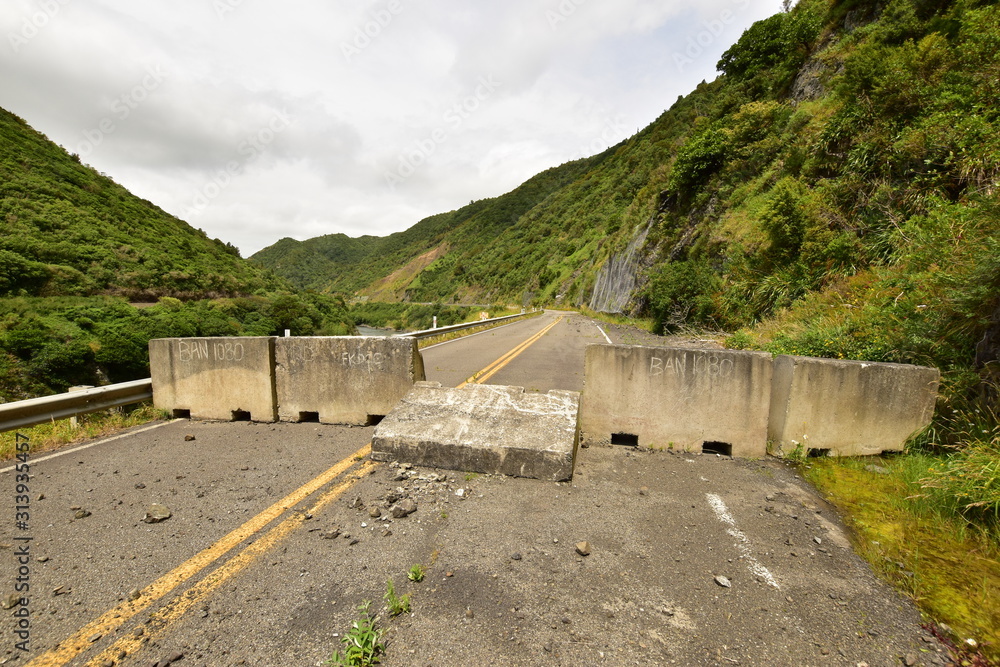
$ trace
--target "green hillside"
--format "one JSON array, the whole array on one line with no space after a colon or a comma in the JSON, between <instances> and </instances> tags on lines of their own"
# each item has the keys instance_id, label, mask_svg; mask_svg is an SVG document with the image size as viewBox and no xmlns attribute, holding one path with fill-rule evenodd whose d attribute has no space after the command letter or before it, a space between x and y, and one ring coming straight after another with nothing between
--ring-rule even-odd
<instances>
[{"instance_id":1,"label":"green hillside","mask_svg":"<svg viewBox=\"0 0 1000 667\"><path fill-rule=\"evenodd\" d=\"M239 257L237 248L213 239L144 200L79 161L14 115L0 108L0 260L0 296L118 295L134 300L154 300L161 295L186 298L248 294L280 287L284 282Z\"/></svg>"}]
</instances>

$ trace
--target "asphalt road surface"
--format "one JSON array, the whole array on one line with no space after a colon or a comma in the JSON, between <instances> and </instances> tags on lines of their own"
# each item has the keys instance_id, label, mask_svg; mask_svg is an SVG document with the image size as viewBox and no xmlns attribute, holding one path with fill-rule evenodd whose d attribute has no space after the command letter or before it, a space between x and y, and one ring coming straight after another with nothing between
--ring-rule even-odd
<instances>
[{"instance_id":1,"label":"asphalt road surface","mask_svg":"<svg viewBox=\"0 0 1000 667\"><path fill-rule=\"evenodd\" d=\"M855 553L835 513L792 469L775 460L752 461L616 447L581 449L573 482L565 484L377 464L365 458L373 429L307 424L196 423L178 420L49 458L30 458L28 521L19 529L15 520L16 471L0 473L10 519L0 523L0 558L7 604L19 576L29 584L27 630L12 606L0 648L0 663L36 665L319 665L331 656L368 599L386 636L385 665L856 665L945 664L939 646L922 630L915 606L877 579ZM581 389L585 346L606 339L596 323L576 314L549 314L423 351L428 378L452 387L491 367L489 382L521 385L530 390ZM389 579L400 595L411 594L411 612L390 618L383 599ZM388 509L402 497L416 501L416 512L395 519ZM146 523L155 503L169 508L166 521ZM408 581L406 572L419 563L427 569L423 582ZM507 354L535 338L514 357Z\"/></svg>"}]
</instances>

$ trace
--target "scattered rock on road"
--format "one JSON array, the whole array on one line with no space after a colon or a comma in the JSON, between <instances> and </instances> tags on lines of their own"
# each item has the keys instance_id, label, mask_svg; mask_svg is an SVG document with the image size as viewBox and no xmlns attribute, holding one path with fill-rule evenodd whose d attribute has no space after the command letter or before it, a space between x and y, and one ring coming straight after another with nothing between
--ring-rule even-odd
<instances>
[{"instance_id":1,"label":"scattered rock on road","mask_svg":"<svg viewBox=\"0 0 1000 667\"><path fill-rule=\"evenodd\" d=\"M165 505L154 503L149 508L143 518L142 521L149 524L162 522L172 517L171 510L167 507Z\"/></svg>"},{"instance_id":2,"label":"scattered rock on road","mask_svg":"<svg viewBox=\"0 0 1000 667\"><path fill-rule=\"evenodd\" d=\"M393 518L404 518L415 512L417 510L417 506L416 502L409 498L405 498L397 503L391 510L391 514Z\"/></svg>"},{"instance_id":3,"label":"scattered rock on road","mask_svg":"<svg viewBox=\"0 0 1000 667\"><path fill-rule=\"evenodd\" d=\"M575 546L576 552L581 556L585 557L591 555L591 548L589 542L585 541L580 541Z\"/></svg>"},{"instance_id":4,"label":"scattered rock on road","mask_svg":"<svg viewBox=\"0 0 1000 667\"><path fill-rule=\"evenodd\" d=\"M715 582L720 586L726 588L730 588L732 585L731 581L727 577L719 575L714 578Z\"/></svg>"}]
</instances>

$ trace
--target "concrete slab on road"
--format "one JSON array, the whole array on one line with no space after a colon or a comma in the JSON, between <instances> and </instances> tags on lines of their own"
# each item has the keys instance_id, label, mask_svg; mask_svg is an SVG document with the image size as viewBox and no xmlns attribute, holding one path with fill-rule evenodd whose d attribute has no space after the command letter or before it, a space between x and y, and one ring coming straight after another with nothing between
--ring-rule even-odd
<instances>
[{"instance_id":1,"label":"concrete slab on road","mask_svg":"<svg viewBox=\"0 0 1000 667\"><path fill-rule=\"evenodd\" d=\"M253 537L190 580L198 586L242 558L244 566L180 614L160 615L156 605L97 637L75 661L49 664L83 664L120 639L141 632L138 651L116 664L141 665L179 655L190 665L316 665L327 659L358 616L357 605L371 599L389 643L384 665L771 665L894 665L911 652L930 666L937 645L923 642L918 610L876 577L853 552L834 511L782 462L598 447L580 450L575 480L569 484L358 462L356 482L346 483L342 495L307 518L304 514L315 496L296 505L301 517L279 542ZM371 431L312 424L179 424L156 431L157 444L118 441L115 452L93 448L93 458L72 455L55 467L39 466L35 484L47 495L37 534L48 561L34 565L40 587L33 650L50 646L212 542L343 455L353 465L352 450ZM388 618L382 599L391 578L399 595L412 594L412 614ZM171 505L175 516L162 524L142 524L144 504L155 497ZM417 509L404 518L393 518L390 508L410 498ZM417 562L428 567L424 582L409 582L405 574ZM82 499L94 514L72 521L69 507ZM156 460L156 472L135 474L147 456ZM157 605L189 597L180 588ZM70 595L49 595L58 584L72 588ZM588 541L590 556L579 555L576 544Z\"/></svg>"}]
</instances>

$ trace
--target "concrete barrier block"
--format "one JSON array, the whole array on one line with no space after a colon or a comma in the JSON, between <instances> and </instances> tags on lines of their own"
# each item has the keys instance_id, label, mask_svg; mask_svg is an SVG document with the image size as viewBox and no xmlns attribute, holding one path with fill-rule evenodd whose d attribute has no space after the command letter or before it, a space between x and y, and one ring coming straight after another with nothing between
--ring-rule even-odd
<instances>
[{"instance_id":1,"label":"concrete barrier block","mask_svg":"<svg viewBox=\"0 0 1000 667\"><path fill-rule=\"evenodd\" d=\"M929 424L934 414L940 378L938 369L909 365L784 356L775 357L769 435L773 453L788 455L799 446L803 454L843 456L866 455L902 450L909 437Z\"/></svg>"},{"instance_id":2,"label":"concrete barrier block","mask_svg":"<svg viewBox=\"0 0 1000 667\"><path fill-rule=\"evenodd\" d=\"M155 406L175 413L182 412L196 419L227 420L277 421L277 410L274 375L275 370L274 339L267 337L241 337L237 338L176 338L151 340L149 344L151 375Z\"/></svg>"},{"instance_id":3,"label":"concrete barrier block","mask_svg":"<svg viewBox=\"0 0 1000 667\"><path fill-rule=\"evenodd\" d=\"M459 389L442 388L439 383L419 382L376 429L372 441L372 459L383 461L396 460L422 466L559 481L571 479L577 450L576 424L579 405L579 392L553 390L547 393L525 393L523 388L472 384Z\"/></svg>"},{"instance_id":4,"label":"concrete barrier block","mask_svg":"<svg viewBox=\"0 0 1000 667\"><path fill-rule=\"evenodd\" d=\"M295 337L277 339L275 346L276 366L276 381L279 416L282 421L300 421L317 420L323 423L367 425L376 423L391 411L412 388L415 382L424 380L423 362L415 339L394 337Z\"/></svg>"},{"instance_id":5,"label":"concrete barrier block","mask_svg":"<svg viewBox=\"0 0 1000 667\"><path fill-rule=\"evenodd\" d=\"M580 438L583 445L620 444L670 448L685 451L716 451L742 457L763 456L766 452L773 358L768 353L617 345L591 345L586 350L585 383L580 412Z\"/></svg>"}]
</instances>

